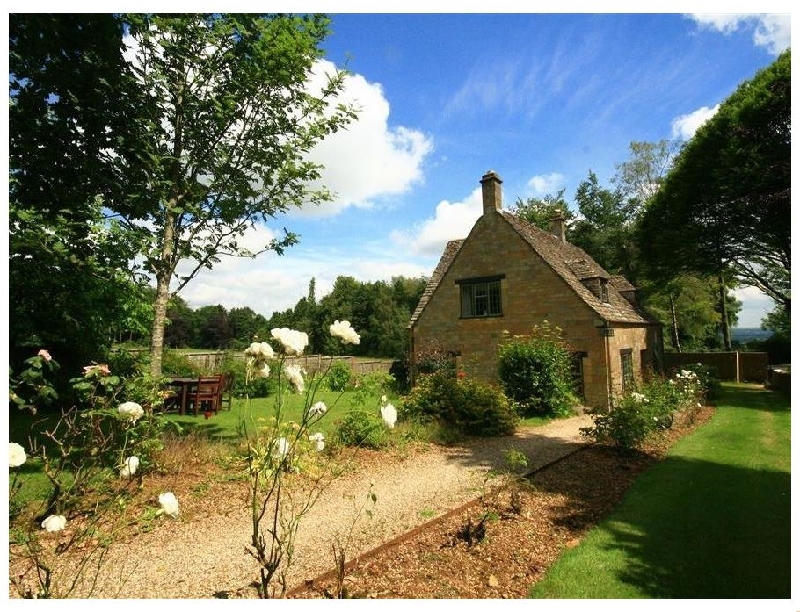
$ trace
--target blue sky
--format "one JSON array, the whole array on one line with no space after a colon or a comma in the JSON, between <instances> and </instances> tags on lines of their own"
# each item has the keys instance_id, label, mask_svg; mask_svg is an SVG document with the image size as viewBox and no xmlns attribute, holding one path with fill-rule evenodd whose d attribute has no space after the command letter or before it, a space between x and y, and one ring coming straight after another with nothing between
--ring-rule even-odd
<instances>
[{"instance_id":1,"label":"blue sky","mask_svg":"<svg viewBox=\"0 0 800 612\"><path fill-rule=\"evenodd\" d=\"M192 307L220 303L227 307L248 306L265 315L294 306L315 277L318 298L328 292L339 274L365 281L431 274L446 240L464 237L480 213L479 179L490 168L502 176L505 207L520 199L564 190L567 201L573 206L575 190L591 169L608 186L616 165L628 159L630 142L687 138L739 84L770 63L789 43L789 17L700 17L678 14L395 14L332 13L332 35L323 43L327 61L352 72L344 99L360 104L360 121L319 148L314 157L326 166L325 183L338 194L334 202L317 209L296 211L270 225L276 231L285 226L301 235L301 242L281 257L269 253L254 260L229 261L197 278L182 294ZM738 291L745 304L738 325L755 327L772 302L751 288Z\"/></svg>"},{"instance_id":2,"label":"blue sky","mask_svg":"<svg viewBox=\"0 0 800 612\"><path fill-rule=\"evenodd\" d=\"M203 271L181 294L192 308L219 303L227 308L247 306L266 316L294 305L307 291L310 278L316 278L317 299L329 292L337 276L348 275L367 282L399 276L429 276L447 240L465 236L480 213L479 179L490 168L502 177L506 209L518 199L562 190L572 208L576 189L591 169L607 187L617 164L629 159L629 143L688 137L740 83L771 63L789 44L790 15L700 17L675 13L554 14L361 13L311 4L332 15L332 34L323 43L326 58L317 66L319 75L335 66L351 71L343 99L361 107L358 121L313 151L314 159L325 165L324 183L337 194L333 202L318 208L296 210L247 237L256 244L285 227L301 235L301 241L280 257L269 252L256 259L225 260L212 271ZM757 326L771 302L750 288L739 291L745 305L738 324L743 327ZM413 1L395 10L414 10Z\"/></svg>"}]
</instances>

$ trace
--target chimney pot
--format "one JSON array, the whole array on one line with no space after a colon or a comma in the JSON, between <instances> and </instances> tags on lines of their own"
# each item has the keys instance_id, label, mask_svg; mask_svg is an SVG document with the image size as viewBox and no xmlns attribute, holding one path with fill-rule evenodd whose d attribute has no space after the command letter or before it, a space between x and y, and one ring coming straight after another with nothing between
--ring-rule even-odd
<instances>
[{"instance_id":1,"label":"chimney pot","mask_svg":"<svg viewBox=\"0 0 800 612\"><path fill-rule=\"evenodd\" d=\"M485 214L502 210L502 191L501 187L502 181L495 171L491 170L484 174L480 182L482 186L483 212Z\"/></svg>"},{"instance_id":2,"label":"chimney pot","mask_svg":"<svg viewBox=\"0 0 800 612\"><path fill-rule=\"evenodd\" d=\"M555 216L551 220L551 224L550 233L554 235L558 239L562 242L565 242L565 219L563 215L563 210L558 209Z\"/></svg>"}]
</instances>

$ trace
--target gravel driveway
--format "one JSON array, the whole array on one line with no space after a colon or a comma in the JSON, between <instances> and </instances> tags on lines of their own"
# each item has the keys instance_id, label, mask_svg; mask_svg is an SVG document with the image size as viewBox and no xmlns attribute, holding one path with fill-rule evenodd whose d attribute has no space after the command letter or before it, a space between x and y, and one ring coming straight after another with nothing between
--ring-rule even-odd
<instances>
[{"instance_id":1,"label":"gravel driveway","mask_svg":"<svg viewBox=\"0 0 800 612\"><path fill-rule=\"evenodd\" d=\"M588 414L552 422L542 427L520 430L513 436L475 440L449 447L426 447L425 451L369 462L370 468L349 474L328 487L301 523L296 542L296 552L289 589L333 568L331 545L337 534L354 523L355 510L352 498L364 499L373 481L377 500L368 519L362 511L347 558L354 558L430 520L479 497L487 481L487 471L505 469L504 453L512 448L524 453L528 460L527 472L539 468L579 448L585 442L578 429L593 424ZM244 551L252 529L244 498L229 500L229 506L213 516L188 512L178 520L163 521L155 531L136 536L128 543L115 543L108 553L93 598L209 598L223 594L229 597L255 597L255 591L250 585L258 576L258 564Z\"/></svg>"}]
</instances>

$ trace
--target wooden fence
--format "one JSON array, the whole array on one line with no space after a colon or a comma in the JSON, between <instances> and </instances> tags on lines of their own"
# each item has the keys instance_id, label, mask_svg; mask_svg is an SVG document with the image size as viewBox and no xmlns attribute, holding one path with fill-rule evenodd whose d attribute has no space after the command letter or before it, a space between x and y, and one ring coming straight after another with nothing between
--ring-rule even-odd
<instances>
[{"instance_id":1,"label":"wooden fence","mask_svg":"<svg viewBox=\"0 0 800 612\"><path fill-rule=\"evenodd\" d=\"M742 382L748 382L763 383L767 380L768 354L764 352L709 352L707 353L668 353L664 355L665 366L668 372L687 365L700 363L715 368L719 380Z\"/></svg>"},{"instance_id":2,"label":"wooden fence","mask_svg":"<svg viewBox=\"0 0 800 612\"><path fill-rule=\"evenodd\" d=\"M374 371L389 372L393 361L389 359L377 359L348 356L303 355L298 357L287 357L286 363L298 365L311 374L327 370L334 361L344 361L349 364L353 373L359 375ZM219 369L226 353L222 351L218 352L190 353L184 354L193 364L204 371L213 371ZM233 359L244 359L243 353L233 353Z\"/></svg>"}]
</instances>

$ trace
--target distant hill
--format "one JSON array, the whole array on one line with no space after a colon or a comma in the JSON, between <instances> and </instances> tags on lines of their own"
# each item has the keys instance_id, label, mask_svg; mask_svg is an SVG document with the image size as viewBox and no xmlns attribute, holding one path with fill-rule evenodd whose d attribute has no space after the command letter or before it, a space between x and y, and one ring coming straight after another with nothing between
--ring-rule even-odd
<instances>
[{"instance_id":1,"label":"distant hill","mask_svg":"<svg viewBox=\"0 0 800 612\"><path fill-rule=\"evenodd\" d=\"M744 344L749 342L766 340L772 336L773 332L770 330L765 330L758 328L731 328L731 341L738 342Z\"/></svg>"}]
</instances>

